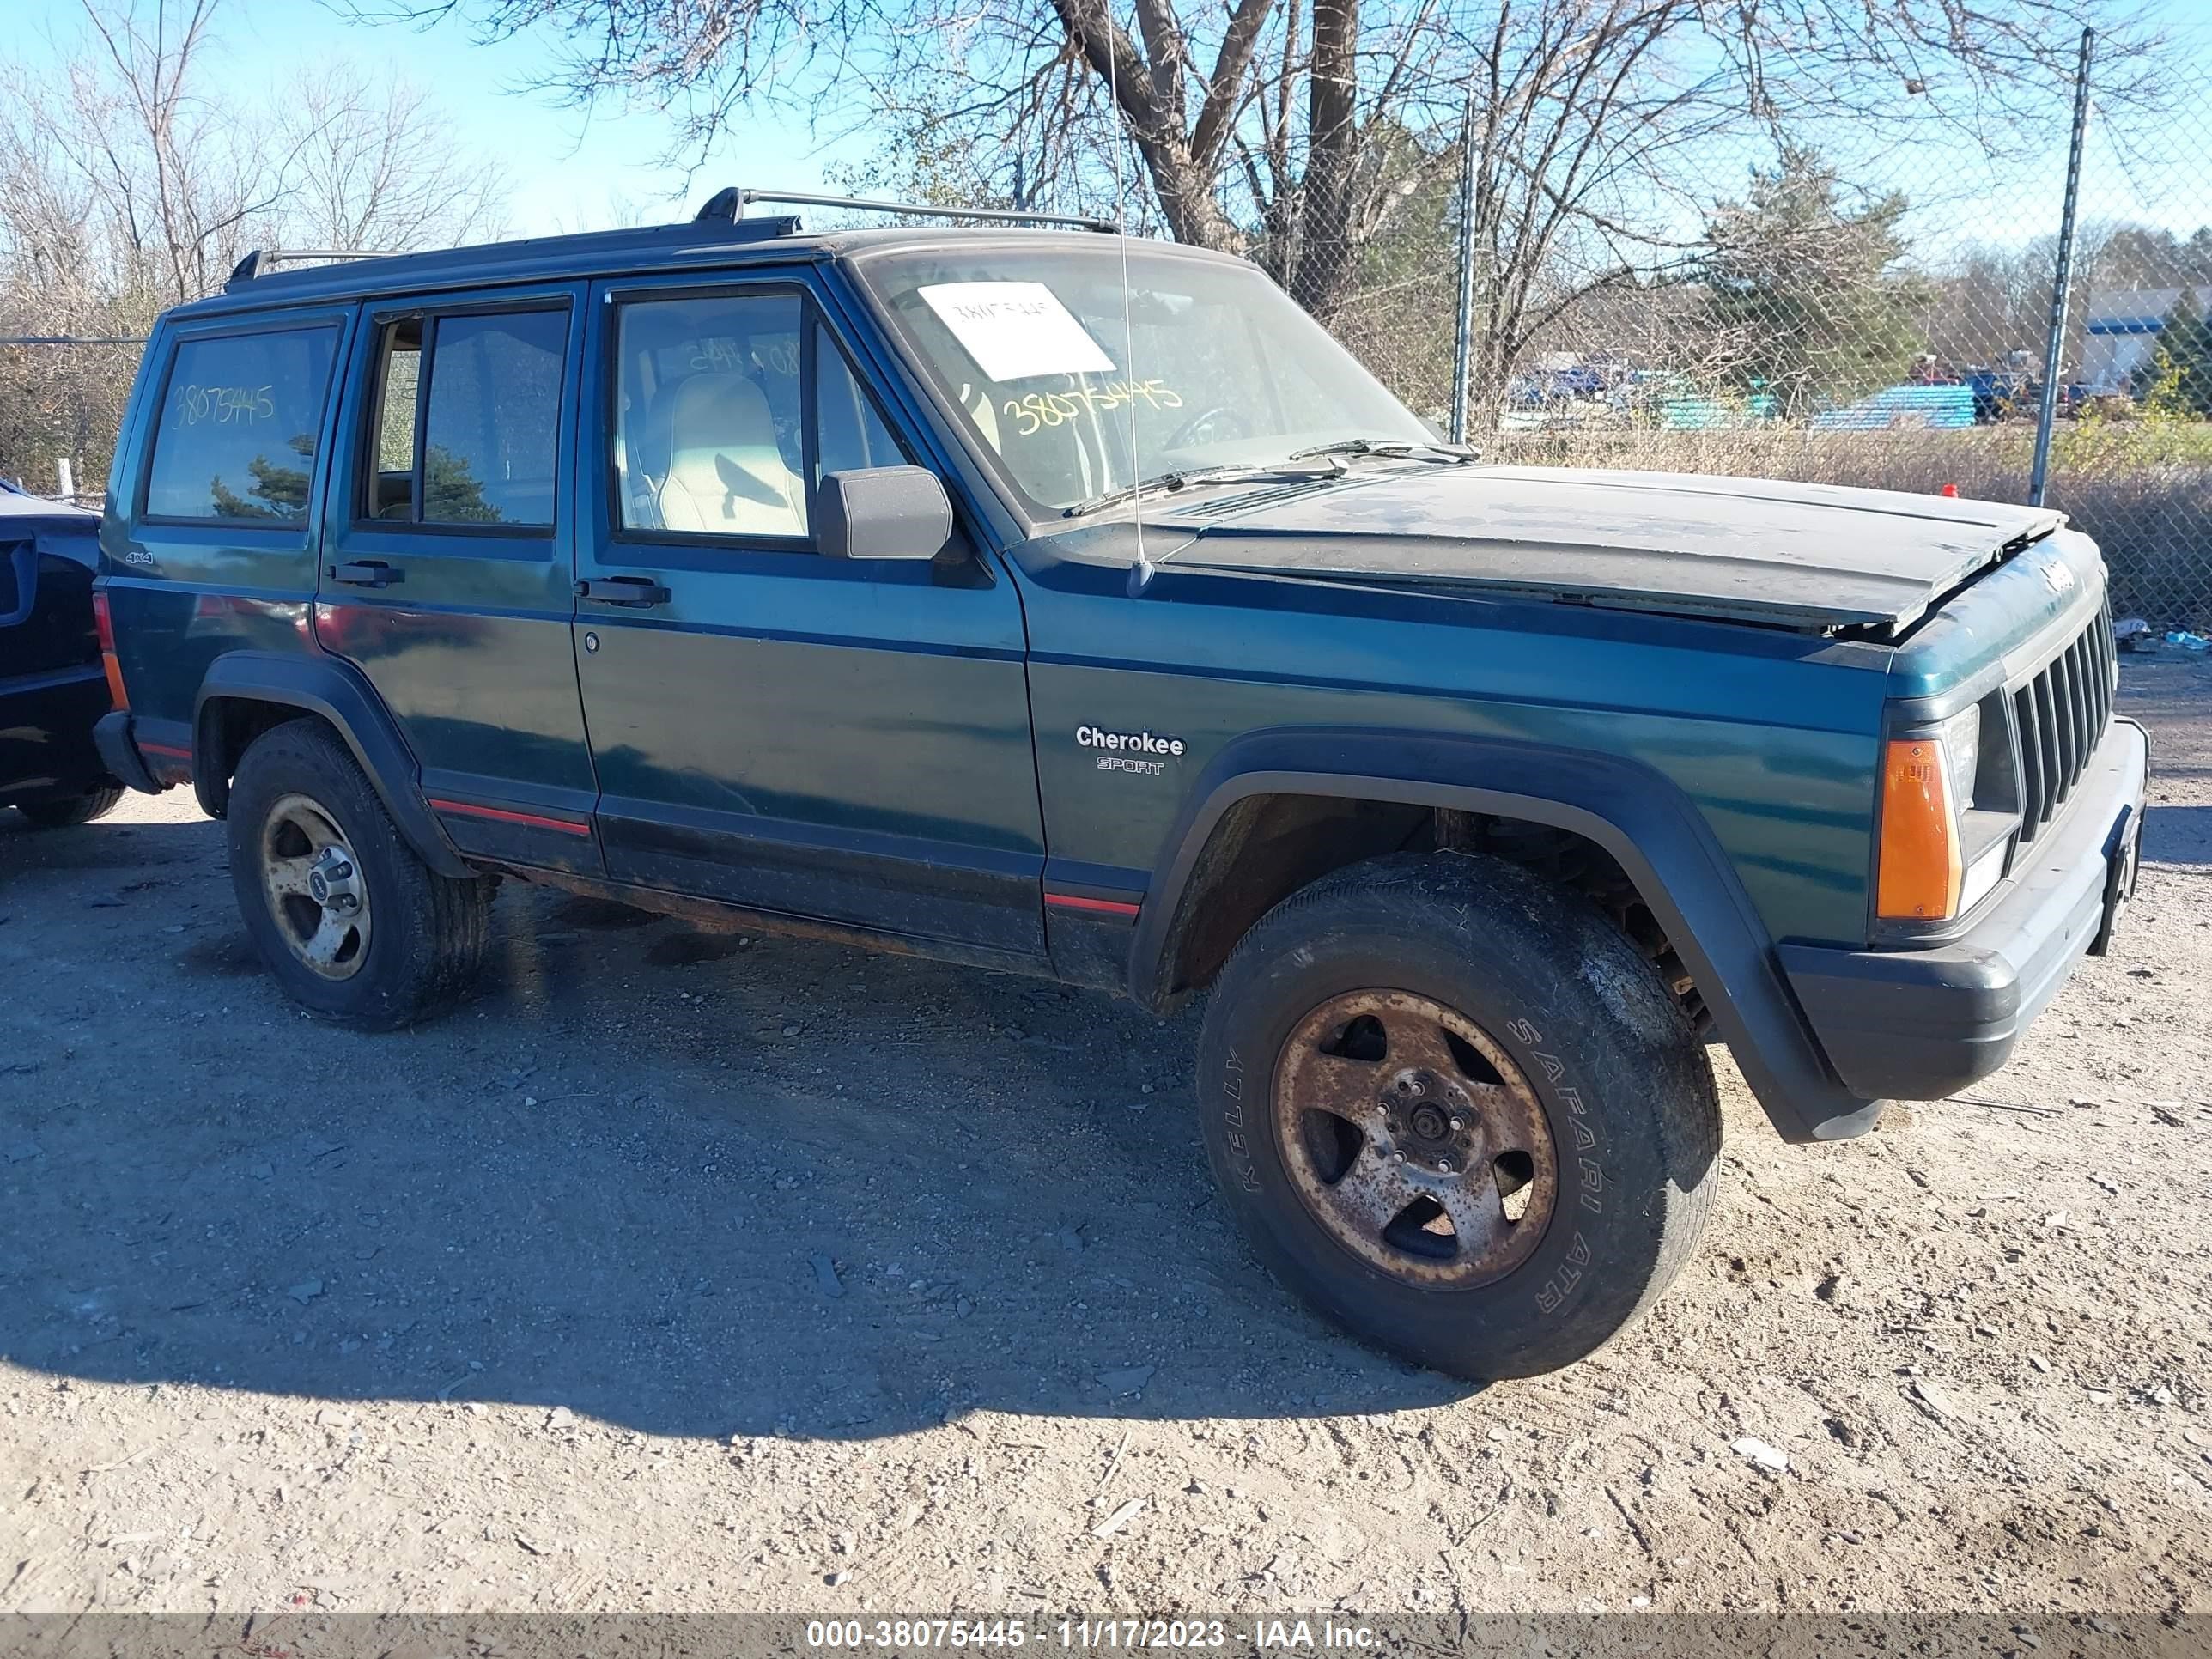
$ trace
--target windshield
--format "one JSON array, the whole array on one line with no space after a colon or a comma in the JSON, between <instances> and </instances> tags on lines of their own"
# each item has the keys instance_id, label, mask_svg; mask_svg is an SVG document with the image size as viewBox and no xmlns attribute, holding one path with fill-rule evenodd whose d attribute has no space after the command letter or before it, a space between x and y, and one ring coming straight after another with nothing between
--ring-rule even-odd
<instances>
[{"instance_id":1,"label":"windshield","mask_svg":"<svg viewBox=\"0 0 2212 1659\"><path fill-rule=\"evenodd\" d=\"M1280 289L1254 268L1132 246L1128 250L1126 330L1122 245L1101 237L1095 251L1058 244L1030 249L998 246L893 253L855 262L860 275L890 313L914 351L1035 513L1057 512L1162 476L1283 461L1299 451L1360 438L1381 443L1427 443L1430 432Z\"/></svg>"}]
</instances>

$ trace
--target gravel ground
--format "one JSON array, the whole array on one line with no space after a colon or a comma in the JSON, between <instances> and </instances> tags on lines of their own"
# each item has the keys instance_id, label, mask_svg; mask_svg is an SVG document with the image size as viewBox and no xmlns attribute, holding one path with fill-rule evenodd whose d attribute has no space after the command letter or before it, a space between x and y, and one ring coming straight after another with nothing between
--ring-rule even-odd
<instances>
[{"instance_id":1,"label":"gravel ground","mask_svg":"<svg viewBox=\"0 0 2212 1659\"><path fill-rule=\"evenodd\" d=\"M2118 954L2081 970L2008 1068L1963 1102L1893 1109L1874 1136L1826 1148L1785 1148L1729 1072L1723 1191L1698 1254L1657 1310L1596 1358L1554 1377L1477 1389L1408 1370L1322 1328L1253 1265L1210 1200L1188 1094L1195 1022L1021 979L804 943L703 936L638 913L509 887L497 970L480 1003L434 1027L366 1038L305 1020L258 974L234 918L218 830L175 793L79 831L0 834L0 1611L1146 1610L2212 1611L2212 665L2163 659L2128 667L2123 706L2153 726L2158 769L2142 891ZM1778 1473L1734 1449L1749 1436L1787 1457Z\"/></svg>"}]
</instances>

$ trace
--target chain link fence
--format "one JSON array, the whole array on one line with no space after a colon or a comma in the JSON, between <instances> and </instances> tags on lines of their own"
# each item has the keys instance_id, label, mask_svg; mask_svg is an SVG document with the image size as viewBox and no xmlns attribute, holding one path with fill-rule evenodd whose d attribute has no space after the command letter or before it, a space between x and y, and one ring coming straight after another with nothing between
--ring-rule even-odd
<instances>
[{"instance_id":1,"label":"chain link fence","mask_svg":"<svg viewBox=\"0 0 2212 1659\"><path fill-rule=\"evenodd\" d=\"M0 337L0 474L42 495L67 498L95 508L100 505L115 438L143 344L137 337L8 333Z\"/></svg>"},{"instance_id":2,"label":"chain link fence","mask_svg":"<svg viewBox=\"0 0 2212 1659\"><path fill-rule=\"evenodd\" d=\"M1585 205L1580 218L1516 270L1512 216L1486 247L1459 234L1467 198L1443 167L1366 247L1323 320L1408 404L1446 428L1461 414L1467 439L1493 461L1771 477L2018 501L2031 500L2078 88L2064 79L2049 87L2047 106L1996 146L1954 133L1878 147L1846 130L1784 137L1757 123L1680 149ZM2187 70L2160 108L2103 109L2090 87L2044 498L2100 540L2112 569L2116 611L2167 629L2212 629L2212 73ZM66 457L79 497L98 495L140 347L133 342L25 343L32 314L14 306L0 325L0 471L50 494Z\"/></svg>"},{"instance_id":3,"label":"chain link fence","mask_svg":"<svg viewBox=\"0 0 2212 1659\"><path fill-rule=\"evenodd\" d=\"M1504 291L1493 252L1460 243L1461 202L1408 203L1407 218L1368 248L1356 296L1328 320L1342 339L1415 409L1449 428L1461 329L1468 338L1464 435L1490 461L1765 477L2029 501L2066 204L2076 83L2051 86L2046 115L1995 149L1954 134L1875 150L1844 131L1713 138L1670 158L1672 170L1595 204L1585 235L1563 237L1520 298ZM2158 109L2099 106L2092 70L2044 499L2100 541L2112 568L2117 615L2203 633L2212 624L2212 75L2186 69ZM1497 318L1511 303L1540 319L1516 334Z\"/></svg>"}]
</instances>

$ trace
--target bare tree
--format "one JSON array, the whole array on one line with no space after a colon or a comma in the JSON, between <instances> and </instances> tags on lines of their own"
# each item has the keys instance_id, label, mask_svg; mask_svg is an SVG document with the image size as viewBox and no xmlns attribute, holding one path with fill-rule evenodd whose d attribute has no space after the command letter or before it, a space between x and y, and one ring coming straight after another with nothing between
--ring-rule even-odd
<instances>
[{"instance_id":1,"label":"bare tree","mask_svg":"<svg viewBox=\"0 0 2212 1659\"><path fill-rule=\"evenodd\" d=\"M278 117L222 92L215 22L221 0L82 0L79 49L54 72L0 65L0 334L128 339L143 333L161 308L213 292L249 246L289 241L319 246L413 247L495 229L506 184L497 168L465 153L445 120L417 91L338 64L326 67ZM127 346L9 348L0 352L0 473L46 477L53 453L71 455L82 477L103 471L137 352Z\"/></svg>"},{"instance_id":2,"label":"bare tree","mask_svg":"<svg viewBox=\"0 0 2212 1659\"><path fill-rule=\"evenodd\" d=\"M2055 238L2045 236L2021 244L1973 243L1960 250L1933 280L1933 301L1925 327L1929 349L1948 367L2008 366L2014 351L2029 351L2039 361L2048 322L2055 261ZM2110 227L2087 224L2077 234L2076 257L2083 271L2094 269ZM2087 307L2076 305L2070 318L2077 331Z\"/></svg>"},{"instance_id":3,"label":"bare tree","mask_svg":"<svg viewBox=\"0 0 2212 1659\"><path fill-rule=\"evenodd\" d=\"M396 76L374 77L351 65L339 64L307 82L276 119L281 149L291 160L283 215L287 234L319 248L405 250L489 239L504 228L508 178L498 162L463 154L449 119L421 89Z\"/></svg>"},{"instance_id":4,"label":"bare tree","mask_svg":"<svg viewBox=\"0 0 2212 1659\"><path fill-rule=\"evenodd\" d=\"M497 228L507 185L498 164L463 153L448 121L417 88L341 64L325 67L271 118L210 88L216 0L82 0L85 49L56 81L16 69L4 81L11 112L0 116L0 232L13 253L70 224L85 244L72 250L76 262L101 268L112 290L166 304L196 297L216 286L253 238L282 235L338 247L427 246Z\"/></svg>"},{"instance_id":5,"label":"bare tree","mask_svg":"<svg viewBox=\"0 0 2212 1659\"><path fill-rule=\"evenodd\" d=\"M58 81L40 80L21 67L8 74L9 118L0 133L0 165L13 188L27 180L42 213L73 222L87 241L75 252L105 264L112 287L171 303L207 292L235 260L248 226L276 210L284 195L280 167L266 152L251 123L229 106L198 95L198 78L216 0L190 0L176 8L158 0L152 6L115 9L85 3L85 52L67 64ZM5 209L12 242L17 210L12 202Z\"/></svg>"},{"instance_id":6,"label":"bare tree","mask_svg":"<svg viewBox=\"0 0 2212 1659\"><path fill-rule=\"evenodd\" d=\"M1131 216L1181 240L1254 255L1323 319L1334 320L1357 288L1363 254L1425 187L1455 171L1463 143L1475 149L1486 354L1501 359L1582 291L1662 264L1666 161L1730 125L1752 131L1844 114L1863 131L1942 125L1996 145L2026 95L2063 82L2082 21L2124 22L2121 0L331 0L363 21L459 21L484 40L533 33L559 54L545 87L580 103L611 97L667 112L680 147L699 155L742 103L777 100L839 130L889 123L900 135L899 159L957 157L963 180L996 201L1125 208L1124 178L1142 179L1143 210ZM2106 101L2127 97L2153 43L2122 27L2104 49Z\"/></svg>"}]
</instances>

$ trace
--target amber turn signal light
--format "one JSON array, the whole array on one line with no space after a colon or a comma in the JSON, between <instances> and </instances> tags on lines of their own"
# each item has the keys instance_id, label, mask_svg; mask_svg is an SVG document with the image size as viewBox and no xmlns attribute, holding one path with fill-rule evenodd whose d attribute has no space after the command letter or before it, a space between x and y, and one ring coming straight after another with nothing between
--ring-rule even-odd
<instances>
[{"instance_id":1,"label":"amber turn signal light","mask_svg":"<svg viewBox=\"0 0 2212 1659\"><path fill-rule=\"evenodd\" d=\"M1882 920L1942 921L1956 915L1963 875L1963 863L1943 745L1932 738L1895 739L1887 744L1877 883L1877 914Z\"/></svg>"}]
</instances>

